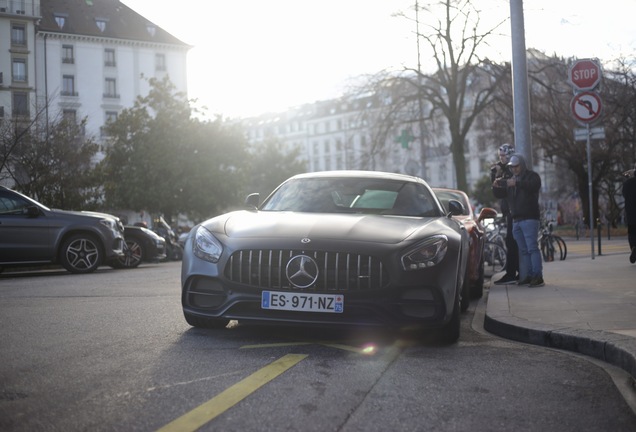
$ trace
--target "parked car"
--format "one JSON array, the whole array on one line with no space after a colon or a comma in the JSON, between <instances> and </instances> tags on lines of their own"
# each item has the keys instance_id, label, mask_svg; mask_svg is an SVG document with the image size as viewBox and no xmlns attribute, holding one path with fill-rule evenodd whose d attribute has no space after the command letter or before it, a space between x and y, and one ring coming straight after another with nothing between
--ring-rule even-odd
<instances>
[{"instance_id":1,"label":"parked car","mask_svg":"<svg viewBox=\"0 0 636 432\"><path fill-rule=\"evenodd\" d=\"M178 238L171 226L167 223L163 217L159 216L153 220L152 230L163 238L166 243L166 260L170 260L177 261L182 259L183 251L182 245L179 243Z\"/></svg>"},{"instance_id":2,"label":"parked car","mask_svg":"<svg viewBox=\"0 0 636 432\"><path fill-rule=\"evenodd\" d=\"M231 320L330 326L376 326L395 329L412 328L436 330L441 340L448 343L456 342L460 333L460 305L468 257L468 236L462 224L448 215L426 182L419 178L396 174L364 171L333 171L298 175L286 180L260 205L258 194L249 195L246 202L250 209L231 212L208 220L194 227L187 238L182 264L182 306L186 321L192 326L209 328L224 327ZM460 215L463 205L452 200L448 204L452 215Z\"/></svg>"},{"instance_id":3,"label":"parked car","mask_svg":"<svg viewBox=\"0 0 636 432\"><path fill-rule=\"evenodd\" d=\"M452 200L459 201L464 207L463 213L452 217L463 223L467 230L469 235L470 250L467 274L468 282L470 289L470 298L481 298L483 295L484 273L484 256L483 252L486 239L485 229L482 221L486 218L495 218L498 212L494 209L485 207L480 212L478 216L475 215L469 199L466 193L460 190L441 188L432 188L446 210L449 211L449 202ZM464 298L464 302L462 305L463 312L469 307L468 298Z\"/></svg>"},{"instance_id":4,"label":"parked car","mask_svg":"<svg viewBox=\"0 0 636 432\"><path fill-rule=\"evenodd\" d=\"M37 266L47 264L60 264L71 273L89 273L94 271L101 265L123 256L124 238L124 227L117 217L108 214L89 212L79 212L51 209L36 201L16 191L0 186L0 268L11 266Z\"/></svg>"},{"instance_id":5,"label":"parked car","mask_svg":"<svg viewBox=\"0 0 636 432\"><path fill-rule=\"evenodd\" d=\"M166 259L166 242L162 237L149 229L138 226L124 226L124 235L125 239L124 248L124 256L111 260L110 265L114 268L137 268L141 262L158 262Z\"/></svg>"}]
</instances>

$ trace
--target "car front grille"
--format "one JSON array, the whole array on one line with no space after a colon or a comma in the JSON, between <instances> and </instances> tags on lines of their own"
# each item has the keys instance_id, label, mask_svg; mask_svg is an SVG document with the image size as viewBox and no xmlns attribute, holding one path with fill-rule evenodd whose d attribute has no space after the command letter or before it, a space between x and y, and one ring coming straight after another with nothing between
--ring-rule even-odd
<instances>
[{"instance_id":1,"label":"car front grille","mask_svg":"<svg viewBox=\"0 0 636 432\"><path fill-rule=\"evenodd\" d=\"M338 292L369 291L383 289L388 283L389 277L384 268L382 263L378 258L365 255L334 252L303 252L299 250L241 250L233 253L225 268L225 277L233 282L244 284L265 289L297 289L289 281L286 275L286 267L291 258L300 255L305 255L314 259L318 268L318 276L315 283L303 290L308 291L331 291Z\"/></svg>"}]
</instances>

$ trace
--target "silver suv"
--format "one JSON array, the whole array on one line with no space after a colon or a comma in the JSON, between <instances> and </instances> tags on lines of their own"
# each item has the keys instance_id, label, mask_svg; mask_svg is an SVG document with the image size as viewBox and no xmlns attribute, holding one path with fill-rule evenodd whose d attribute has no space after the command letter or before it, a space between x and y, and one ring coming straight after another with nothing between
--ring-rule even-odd
<instances>
[{"instance_id":1,"label":"silver suv","mask_svg":"<svg viewBox=\"0 0 636 432\"><path fill-rule=\"evenodd\" d=\"M123 256L124 238L124 231L122 223L117 217L107 214L87 212L76 212L50 209L34 200L13 190L0 186L0 272L2 267L27 265L32 266L47 264L60 264L71 273L89 273L94 271L101 265Z\"/></svg>"}]
</instances>

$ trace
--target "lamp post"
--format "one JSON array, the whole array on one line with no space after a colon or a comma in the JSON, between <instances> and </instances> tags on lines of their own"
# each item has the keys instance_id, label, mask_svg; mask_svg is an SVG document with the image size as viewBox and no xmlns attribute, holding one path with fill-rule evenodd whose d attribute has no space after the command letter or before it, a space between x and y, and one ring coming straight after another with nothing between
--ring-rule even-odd
<instances>
[{"instance_id":1,"label":"lamp post","mask_svg":"<svg viewBox=\"0 0 636 432\"><path fill-rule=\"evenodd\" d=\"M510 0L511 33L512 49L512 69L515 145L516 151L526 159L529 167L533 167L532 152L532 144L530 128L530 110L527 69L527 65L523 8L523 0Z\"/></svg>"},{"instance_id":2,"label":"lamp post","mask_svg":"<svg viewBox=\"0 0 636 432\"><path fill-rule=\"evenodd\" d=\"M421 64L420 45L419 38L420 40L419 25L419 1L416 0L415 5L416 27L417 57L418 85L418 122L419 132L420 154L421 178L426 180L426 157L424 133L424 119L422 95L422 81Z\"/></svg>"}]
</instances>

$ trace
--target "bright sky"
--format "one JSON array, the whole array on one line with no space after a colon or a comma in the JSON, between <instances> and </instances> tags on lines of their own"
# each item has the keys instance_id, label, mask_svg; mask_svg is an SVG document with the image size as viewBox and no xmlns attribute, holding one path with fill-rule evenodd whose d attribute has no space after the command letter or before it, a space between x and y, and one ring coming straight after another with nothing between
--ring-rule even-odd
<instances>
[{"instance_id":1,"label":"bright sky","mask_svg":"<svg viewBox=\"0 0 636 432\"><path fill-rule=\"evenodd\" d=\"M150 0L121 0L130 7L183 41L194 46L188 54L188 97L199 99L199 103L208 107L210 113L232 118L253 116L268 112L278 112L297 105L338 97L344 93L349 82L360 75L376 73L384 69L399 69L404 66L417 67L417 55L414 22L391 15L401 10L411 16L415 0L181 0L177 2ZM622 55L634 57L636 52L636 0L524 0L526 48L538 48L548 54L556 53L565 57L598 58L605 63ZM509 18L510 0L474 0L483 10L482 19L497 22ZM499 28L503 35L495 40L501 60L509 61L511 57L510 26L509 20ZM423 54L422 67L426 70L426 59Z\"/></svg>"}]
</instances>

